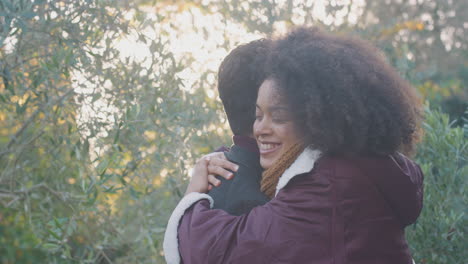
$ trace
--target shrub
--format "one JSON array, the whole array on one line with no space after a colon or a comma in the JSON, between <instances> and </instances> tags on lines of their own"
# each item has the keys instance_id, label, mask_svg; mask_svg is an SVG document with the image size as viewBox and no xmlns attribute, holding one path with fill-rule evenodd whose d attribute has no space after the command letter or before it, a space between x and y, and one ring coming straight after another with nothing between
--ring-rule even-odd
<instances>
[{"instance_id":1,"label":"shrub","mask_svg":"<svg viewBox=\"0 0 468 264\"><path fill-rule=\"evenodd\" d=\"M407 229L407 235L416 263L426 264L464 264L468 258L466 247L468 243L466 231L468 226L466 185L468 173L467 159L468 155L467 128L455 127L450 123L448 115L435 110L427 109L424 125L424 139L419 145L417 160L425 173L424 188L424 208L416 224Z\"/></svg>"}]
</instances>

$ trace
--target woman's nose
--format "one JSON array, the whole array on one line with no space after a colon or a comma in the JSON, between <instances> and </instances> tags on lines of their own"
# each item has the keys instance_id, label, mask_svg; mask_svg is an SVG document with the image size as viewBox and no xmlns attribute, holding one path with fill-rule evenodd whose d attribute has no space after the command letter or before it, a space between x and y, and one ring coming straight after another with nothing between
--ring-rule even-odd
<instances>
[{"instance_id":1,"label":"woman's nose","mask_svg":"<svg viewBox=\"0 0 468 264\"><path fill-rule=\"evenodd\" d=\"M267 118L263 118L260 120L255 121L254 126L254 135L258 137L258 136L262 135L266 135L270 133L271 133L271 125Z\"/></svg>"}]
</instances>

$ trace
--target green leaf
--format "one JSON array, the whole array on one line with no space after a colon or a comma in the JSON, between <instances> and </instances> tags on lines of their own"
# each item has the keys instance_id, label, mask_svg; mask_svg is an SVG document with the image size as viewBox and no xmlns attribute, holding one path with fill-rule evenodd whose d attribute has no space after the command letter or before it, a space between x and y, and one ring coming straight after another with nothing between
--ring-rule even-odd
<instances>
[{"instance_id":1,"label":"green leaf","mask_svg":"<svg viewBox=\"0 0 468 264\"><path fill-rule=\"evenodd\" d=\"M7 103L9 101L4 95L0 94L0 101L4 103Z\"/></svg>"},{"instance_id":2,"label":"green leaf","mask_svg":"<svg viewBox=\"0 0 468 264\"><path fill-rule=\"evenodd\" d=\"M92 191L91 195L88 195L88 199L87 200L84 204L86 206L90 206L94 205L98 197L98 193L99 193L97 189L98 188L93 187L93 191Z\"/></svg>"},{"instance_id":3,"label":"green leaf","mask_svg":"<svg viewBox=\"0 0 468 264\"><path fill-rule=\"evenodd\" d=\"M98 175L100 176L104 175L104 174L106 171L110 163L111 162L107 159L105 159L101 161L96 168Z\"/></svg>"},{"instance_id":4,"label":"green leaf","mask_svg":"<svg viewBox=\"0 0 468 264\"><path fill-rule=\"evenodd\" d=\"M58 250L60 247L61 246L56 244L50 243L46 243L42 244L42 247L47 250L54 251Z\"/></svg>"},{"instance_id":5,"label":"green leaf","mask_svg":"<svg viewBox=\"0 0 468 264\"><path fill-rule=\"evenodd\" d=\"M135 200L138 200L141 194L142 193L135 190L134 189L133 187L130 187L130 193L131 197Z\"/></svg>"},{"instance_id":6,"label":"green leaf","mask_svg":"<svg viewBox=\"0 0 468 264\"><path fill-rule=\"evenodd\" d=\"M36 16L36 13L32 11L26 11L22 13L21 16L25 19L30 19Z\"/></svg>"},{"instance_id":7,"label":"green leaf","mask_svg":"<svg viewBox=\"0 0 468 264\"><path fill-rule=\"evenodd\" d=\"M118 126L116 134L115 134L113 143L114 145L117 144L118 141L120 136L121 126L122 123L119 123L119 126Z\"/></svg>"},{"instance_id":8,"label":"green leaf","mask_svg":"<svg viewBox=\"0 0 468 264\"><path fill-rule=\"evenodd\" d=\"M61 238L60 235L53 231L54 230L48 229L47 228L47 232L53 237L58 240L62 239Z\"/></svg>"},{"instance_id":9,"label":"green leaf","mask_svg":"<svg viewBox=\"0 0 468 264\"><path fill-rule=\"evenodd\" d=\"M92 103L93 103L99 99L100 99L102 95L99 93L95 93L94 95L93 93L92 99Z\"/></svg>"}]
</instances>

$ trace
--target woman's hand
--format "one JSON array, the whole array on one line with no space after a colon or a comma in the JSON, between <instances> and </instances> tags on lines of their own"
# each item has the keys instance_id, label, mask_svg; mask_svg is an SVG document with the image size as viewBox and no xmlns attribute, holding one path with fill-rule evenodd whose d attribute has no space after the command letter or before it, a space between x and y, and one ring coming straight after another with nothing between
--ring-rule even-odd
<instances>
[{"instance_id":1,"label":"woman's hand","mask_svg":"<svg viewBox=\"0 0 468 264\"><path fill-rule=\"evenodd\" d=\"M206 155L206 157L209 157L208 172L208 181L209 183L208 190L211 190L215 186L219 186L222 182L214 175L218 175L228 180L232 179L234 175L233 172L237 171L238 165L229 161L222 152L217 152Z\"/></svg>"},{"instance_id":2,"label":"woman's hand","mask_svg":"<svg viewBox=\"0 0 468 264\"><path fill-rule=\"evenodd\" d=\"M206 155L199 159L193 168L191 180L187 188L186 194L193 192L199 192L204 193L212 189L212 186L218 186L221 182L213 175L220 175L226 179L230 179L234 176L233 172L237 171L238 165L227 160L223 152L218 152Z\"/></svg>"}]
</instances>

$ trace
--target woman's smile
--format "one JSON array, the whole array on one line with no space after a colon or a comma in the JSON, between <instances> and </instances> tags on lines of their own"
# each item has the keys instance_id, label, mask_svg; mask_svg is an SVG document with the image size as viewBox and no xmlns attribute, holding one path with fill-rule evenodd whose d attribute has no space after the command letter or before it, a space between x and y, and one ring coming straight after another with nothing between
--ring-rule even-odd
<instances>
[{"instance_id":1,"label":"woman's smile","mask_svg":"<svg viewBox=\"0 0 468 264\"><path fill-rule=\"evenodd\" d=\"M259 149L260 151L260 155L267 155L279 150L280 149L282 144L278 143L260 142L258 142Z\"/></svg>"}]
</instances>

